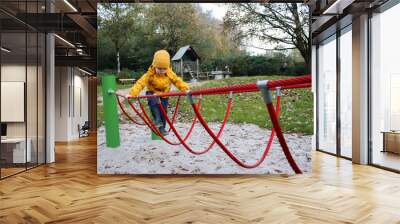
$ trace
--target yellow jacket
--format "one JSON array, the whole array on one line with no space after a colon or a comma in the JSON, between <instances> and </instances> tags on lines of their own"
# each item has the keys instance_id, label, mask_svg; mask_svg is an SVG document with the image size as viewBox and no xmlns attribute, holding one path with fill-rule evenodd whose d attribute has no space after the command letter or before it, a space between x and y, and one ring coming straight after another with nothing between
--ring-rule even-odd
<instances>
[{"instance_id":1,"label":"yellow jacket","mask_svg":"<svg viewBox=\"0 0 400 224\"><path fill-rule=\"evenodd\" d=\"M160 94L170 92L170 85L173 84L181 91L185 91L189 89L189 85L185 82L173 72L171 68L169 67L166 74L156 74L155 68L152 64L148 70L133 86L130 91L130 95L134 97L138 96L141 91L147 86L148 90L154 92L154 94Z\"/></svg>"}]
</instances>

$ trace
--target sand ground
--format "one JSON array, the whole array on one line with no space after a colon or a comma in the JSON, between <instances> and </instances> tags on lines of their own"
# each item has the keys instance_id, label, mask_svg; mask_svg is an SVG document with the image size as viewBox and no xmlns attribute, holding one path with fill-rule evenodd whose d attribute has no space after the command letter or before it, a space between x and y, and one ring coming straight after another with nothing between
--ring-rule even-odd
<instances>
[{"instance_id":1,"label":"sand ground","mask_svg":"<svg viewBox=\"0 0 400 224\"><path fill-rule=\"evenodd\" d=\"M201 155L194 155L185 150L183 146L171 146L161 140L156 141L152 140L150 131L147 127L135 125L130 123L122 123L120 126L121 146L114 149L107 148L105 144L105 134L104 127L98 128L98 173L101 174L294 174L284 155L276 137L268 155L266 159L259 167L252 169L248 169L240 167L229 158L216 143L209 153ZM261 157L269 136L270 131L251 124L232 124L228 123L221 138L231 151L239 158L247 163L253 163ZM287 142L296 162L305 173L311 172L311 142L312 137L300 134L291 133L285 135ZM202 149L208 146L212 140L200 124L197 124L191 136L188 140L188 144L196 150ZM190 126L190 123L179 123L175 125L180 133L186 133ZM209 123L215 134L219 128L220 123ZM177 139L172 132L166 137L175 142Z\"/></svg>"}]
</instances>

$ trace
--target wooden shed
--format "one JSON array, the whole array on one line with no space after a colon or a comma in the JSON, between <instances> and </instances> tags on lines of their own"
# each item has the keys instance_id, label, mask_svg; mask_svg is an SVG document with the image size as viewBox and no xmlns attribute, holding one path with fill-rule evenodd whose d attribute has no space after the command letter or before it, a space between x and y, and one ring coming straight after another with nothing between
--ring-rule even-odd
<instances>
[{"instance_id":1,"label":"wooden shed","mask_svg":"<svg viewBox=\"0 0 400 224\"><path fill-rule=\"evenodd\" d=\"M173 68L176 73L183 78L185 78L194 79L198 77L200 72L200 58L192 46L188 45L181 47L173 57L172 60Z\"/></svg>"}]
</instances>

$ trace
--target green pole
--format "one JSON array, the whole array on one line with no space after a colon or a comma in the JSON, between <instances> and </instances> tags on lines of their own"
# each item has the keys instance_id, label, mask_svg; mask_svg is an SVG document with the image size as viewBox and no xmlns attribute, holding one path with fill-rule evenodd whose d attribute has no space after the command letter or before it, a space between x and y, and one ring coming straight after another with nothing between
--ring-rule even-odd
<instances>
[{"instance_id":1,"label":"green pole","mask_svg":"<svg viewBox=\"0 0 400 224\"><path fill-rule=\"evenodd\" d=\"M102 75L102 91L103 97L104 119L105 125L106 143L107 147L114 148L120 146L119 123L116 98L115 94L116 90L116 80L115 76L111 75Z\"/></svg>"},{"instance_id":2,"label":"green pole","mask_svg":"<svg viewBox=\"0 0 400 224\"><path fill-rule=\"evenodd\" d=\"M151 139L154 140L162 140L162 138L155 133L156 132L151 131Z\"/></svg>"}]
</instances>

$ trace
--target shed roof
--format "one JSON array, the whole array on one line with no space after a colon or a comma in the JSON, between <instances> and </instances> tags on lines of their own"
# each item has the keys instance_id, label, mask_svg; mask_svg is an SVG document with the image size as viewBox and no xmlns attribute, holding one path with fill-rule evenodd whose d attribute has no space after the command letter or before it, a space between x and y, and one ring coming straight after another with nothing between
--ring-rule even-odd
<instances>
[{"instance_id":1,"label":"shed roof","mask_svg":"<svg viewBox=\"0 0 400 224\"><path fill-rule=\"evenodd\" d=\"M197 60L195 59L200 59L200 58L193 48L192 46L188 45L181 47L178 51L173 57L171 60L174 61L181 60L185 55L193 61Z\"/></svg>"}]
</instances>

